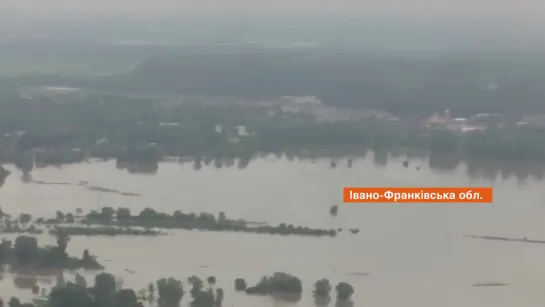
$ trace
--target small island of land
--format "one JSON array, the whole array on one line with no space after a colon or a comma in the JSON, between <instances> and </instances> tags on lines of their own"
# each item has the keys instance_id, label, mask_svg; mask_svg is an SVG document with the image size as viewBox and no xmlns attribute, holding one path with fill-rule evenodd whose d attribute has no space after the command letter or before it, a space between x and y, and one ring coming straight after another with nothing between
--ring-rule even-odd
<instances>
[{"instance_id":1,"label":"small island of land","mask_svg":"<svg viewBox=\"0 0 545 307\"><path fill-rule=\"evenodd\" d=\"M14 242L4 239L0 244L0 265L9 265L10 269L14 271L21 271L19 270L34 272L41 274L47 272L55 272L59 269L76 269L81 268L91 270L98 270L103 269L102 264L98 263L94 256L91 256L88 250L85 250L81 258L71 257L65 252L70 239L68 235L62 232L58 232L56 236L57 246L53 246L39 247L37 238L28 236L18 236Z\"/></svg>"},{"instance_id":2,"label":"small island of land","mask_svg":"<svg viewBox=\"0 0 545 307\"><path fill-rule=\"evenodd\" d=\"M333 229L318 229L299 226L295 226L290 224L281 224L277 226L273 226L250 223L241 219L229 219L225 213L221 212L216 216L210 213L184 213L179 209L172 214L162 213L150 208L145 208L137 215L133 215L129 209L121 207L116 209L109 207L103 207L100 212L96 211L92 211L80 218L76 218L73 214L58 212L55 218L50 218L46 219L41 217L35 220L37 224L50 225L58 225L68 223L79 223L85 225L98 225L111 227L114 226L123 229L133 229L129 227L141 227L145 229L157 228L166 229L172 229L193 230L242 232L259 234L282 235L290 235L320 237L336 237L337 231ZM77 233L87 231L80 228L71 227L67 230ZM136 229L131 231L136 233Z\"/></svg>"}]
</instances>

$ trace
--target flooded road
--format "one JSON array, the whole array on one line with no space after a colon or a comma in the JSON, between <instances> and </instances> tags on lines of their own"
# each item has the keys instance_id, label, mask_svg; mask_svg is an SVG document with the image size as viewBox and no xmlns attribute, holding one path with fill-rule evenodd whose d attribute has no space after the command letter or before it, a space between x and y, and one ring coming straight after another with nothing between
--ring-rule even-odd
<instances>
[{"instance_id":1,"label":"flooded road","mask_svg":"<svg viewBox=\"0 0 545 307\"><path fill-rule=\"evenodd\" d=\"M203 277L214 275L226 292L224 306L244 307L290 305L270 299L234 293L233 280L238 277L246 278L249 284L257 282L261 276L282 270L300 277L304 283L303 299L295 305L303 307L313 306L312 285L318 278L328 278L335 284L340 281L350 282L356 290L353 300L356 306L434 306L543 306L545 299L542 294L545 287L545 245L470 239L466 235L530 238L534 240L545 240L545 194L542 182L529 180L524 185L512 180L490 182L469 177L463 167L453 172L437 172L423 166L417 172L416 164L404 169L401 160L391 160L386 167L377 166L371 158L354 160L351 169L343 161L333 170L328 159L316 162L255 160L246 169L230 168L215 169L213 164L198 171L190 164L162 163L156 175L135 175L116 169L114 161L37 169L32 172L33 179L45 182L62 182L74 185L54 185L23 183L20 172L10 165L4 167L13 172L0 190L0 206L9 214L30 213L34 216L54 216L56 210L75 212L77 207L87 211L105 206L130 208L135 213L146 207L152 207L158 211L168 211L226 213L228 217L273 223L290 223L312 227L337 228L360 228L358 236L342 232L337 238L286 237L233 233L216 233L179 231L165 237L87 237L73 237L68 248L69 255L80 255L86 247L105 265L107 271L123 277L124 286L140 289L161 277L171 276L184 280L194 274ZM341 204L343 186L491 186L495 189L494 204ZM137 197L89 189L77 184L86 180L90 185L141 195ZM18 295L11 280L4 278L0 285L3 295ZM329 207L340 203L338 217L329 216ZM473 287L482 283L505 283L504 287ZM53 237L44 236L39 241L53 243Z\"/></svg>"}]
</instances>

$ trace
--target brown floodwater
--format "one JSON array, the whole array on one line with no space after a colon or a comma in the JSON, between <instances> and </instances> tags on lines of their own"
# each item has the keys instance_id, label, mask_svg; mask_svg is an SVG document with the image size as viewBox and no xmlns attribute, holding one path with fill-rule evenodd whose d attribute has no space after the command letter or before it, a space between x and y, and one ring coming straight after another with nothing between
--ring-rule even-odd
<instances>
[{"instance_id":1,"label":"brown floodwater","mask_svg":"<svg viewBox=\"0 0 545 307\"><path fill-rule=\"evenodd\" d=\"M329 160L289 162L285 160L267 159L253 161L246 169L230 168L215 169L213 164L196 171L191 164L162 163L156 175L135 175L116 169L114 161L35 169L32 174L33 179L44 182L62 182L74 185L55 185L23 183L20 172L10 165L4 166L13 172L0 190L0 204L4 211L14 215L23 212L38 216L54 216L56 210L75 212L77 207L86 211L104 206L127 207L136 212L148 206L160 211L209 212L216 213L224 211L228 217L275 223L287 223L326 228L360 228L360 234L341 233L337 238L286 237L246 234L175 231L171 235L160 237L73 237L68 248L69 254L80 255L86 247L106 265L106 270L123 278L124 287L145 288L150 281L171 276L184 280L194 274L205 278L211 275L217 276L219 286L225 289L225 306L249 307L293 305L261 297L250 297L233 291L235 278L243 277L252 285L265 275L281 270L297 275L304 281L303 299L295 305L303 307L313 306L312 285L315 280L325 277L333 282L346 281L354 285L356 292L353 298L356 306L430 306L477 306L482 307L543 306L545 282L545 245L471 239L465 235L499 236L545 240L545 193L539 180L527 180L523 185L515 180L498 180L491 182L468 176L463 166L452 172L436 172L423 165L418 171L414 162L406 169L399 160L390 160L386 166L377 166L370 157L355 160L351 169L342 161L332 170ZM338 217L329 216L329 207L342 201L342 186L494 186L494 204L340 204ZM14 290L13 280L4 276L0 286L3 296L29 294L30 290ZM138 197L86 189L79 181L87 181L89 186L97 186L126 193L139 193ZM505 283L504 287L473 287L481 283ZM44 234L40 242L53 244L53 238Z\"/></svg>"}]
</instances>

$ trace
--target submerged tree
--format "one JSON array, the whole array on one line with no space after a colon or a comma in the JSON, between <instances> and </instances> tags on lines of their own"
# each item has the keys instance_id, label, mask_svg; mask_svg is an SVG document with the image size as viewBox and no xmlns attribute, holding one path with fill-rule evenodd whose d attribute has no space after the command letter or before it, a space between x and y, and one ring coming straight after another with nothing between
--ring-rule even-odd
<instances>
[{"instance_id":1,"label":"submerged tree","mask_svg":"<svg viewBox=\"0 0 545 307\"><path fill-rule=\"evenodd\" d=\"M264 276L256 286L252 287L246 289L246 293L251 294L258 294L262 295L273 294L290 294L288 295L297 294L301 294L303 289L301 280L297 277L286 273L281 272L277 272L270 276Z\"/></svg>"},{"instance_id":2,"label":"submerged tree","mask_svg":"<svg viewBox=\"0 0 545 307\"><path fill-rule=\"evenodd\" d=\"M237 278L234 283L235 283L235 290L238 291L245 291L247 287L247 284L245 280L241 278Z\"/></svg>"},{"instance_id":3,"label":"submerged tree","mask_svg":"<svg viewBox=\"0 0 545 307\"><path fill-rule=\"evenodd\" d=\"M224 296L224 292L222 288L217 288L216 291L215 299L215 303L217 306L221 306L223 301Z\"/></svg>"},{"instance_id":4,"label":"submerged tree","mask_svg":"<svg viewBox=\"0 0 545 307\"><path fill-rule=\"evenodd\" d=\"M213 307L215 304L215 300L214 295L212 289L207 289L209 290L202 290L194 293L194 295L192 292L193 300L191 303L191 306L196 307Z\"/></svg>"},{"instance_id":5,"label":"submerged tree","mask_svg":"<svg viewBox=\"0 0 545 307\"><path fill-rule=\"evenodd\" d=\"M94 295L96 304L99 306L107 306L111 302L114 295L116 291L116 283L115 278L113 275L106 273L101 273L95 276L95 283L92 291Z\"/></svg>"},{"instance_id":6,"label":"submerged tree","mask_svg":"<svg viewBox=\"0 0 545 307\"><path fill-rule=\"evenodd\" d=\"M87 288L87 283L85 279L81 274L77 273L75 277L75 283L80 286L86 288Z\"/></svg>"},{"instance_id":7,"label":"submerged tree","mask_svg":"<svg viewBox=\"0 0 545 307\"><path fill-rule=\"evenodd\" d=\"M113 301L113 306L116 307L142 307L143 305L139 302L136 294L134 290L130 289L123 289L118 291L114 294Z\"/></svg>"},{"instance_id":8,"label":"submerged tree","mask_svg":"<svg viewBox=\"0 0 545 307\"><path fill-rule=\"evenodd\" d=\"M157 281L157 287L159 296L158 301L160 307L177 307L179 304L185 292L184 293L182 282L176 279L172 278L165 279L164 278Z\"/></svg>"},{"instance_id":9,"label":"submerged tree","mask_svg":"<svg viewBox=\"0 0 545 307\"><path fill-rule=\"evenodd\" d=\"M330 210L330 214L333 216L337 216L338 214L338 207L339 206L335 205L331 207Z\"/></svg>"},{"instance_id":10,"label":"submerged tree","mask_svg":"<svg viewBox=\"0 0 545 307\"><path fill-rule=\"evenodd\" d=\"M336 285L337 298L339 300L349 300L353 294L354 292L354 288L349 284L345 282L341 282Z\"/></svg>"},{"instance_id":11,"label":"submerged tree","mask_svg":"<svg viewBox=\"0 0 545 307\"><path fill-rule=\"evenodd\" d=\"M155 287L153 283L150 283L148 286L148 291L149 295L148 296L148 300L150 303L154 301L155 297Z\"/></svg>"},{"instance_id":12,"label":"submerged tree","mask_svg":"<svg viewBox=\"0 0 545 307\"><path fill-rule=\"evenodd\" d=\"M95 303L92 297L89 292L86 288L72 283L68 283L65 287L57 287L53 289L49 296L48 305L52 307L71 307L75 306L82 307L94 307Z\"/></svg>"},{"instance_id":13,"label":"submerged tree","mask_svg":"<svg viewBox=\"0 0 545 307\"><path fill-rule=\"evenodd\" d=\"M54 287L55 288L64 288L66 285L66 283L63 272L64 271L60 270L57 275L56 278L56 283Z\"/></svg>"},{"instance_id":14,"label":"submerged tree","mask_svg":"<svg viewBox=\"0 0 545 307\"><path fill-rule=\"evenodd\" d=\"M130 209L121 207L117 209L116 213L116 217L118 221L126 219L130 219L132 217L131 214Z\"/></svg>"},{"instance_id":15,"label":"submerged tree","mask_svg":"<svg viewBox=\"0 0 545 307\"><path fill-rule=\"evenodd\" d=\"M213 276L209 276L207 279L208 284L211 286L215 285L216 283L216 278Z\"/></svg>"},{"instance_id":16,"label":"submerged tree","mask_svg":"<svg viewBox=\"0 0 545 307\"><path fill-rule=\"evenodd\" d=\"M56 219L58 223L60 223L64 222L65 218L65 214L61 211L59 209L56 213Z\"/></svg>"},{"instance_id":17,"label":"submerged tree","mask_svg":"<svg viewBox=\"0 0 545 307\"><path fill-rule=\"evenodd\" d=\"M191 305L195 307L210 307L214 306L214 305L217 300L214 296L214 292L212 288L204 289L204 284L202 280L197 276L194 275L188 278L188 282L192 285L190 292L193 299ZM208 285L213 286L216 282L216 278L212 276L207 278ZM208 218L208 216L201 215L201 218Z\"/></svg>"},{"instance_id":18,"label":"submerged tree","mask_svg":"<svg viewBox=\"0 0 545 307\"><path fill-rule=\"evenodd\" d=\"M74 214L70 213L67 213L66 216L66 223L73 223L75 222L75 218Z\"/></svg>"},{"instance_id":19,"label":"submerged tree","mask_svg":"<svg viewBox=\"0 0 545 307\"><path fill-rule=\"evenodd\" d=\"M332 288L328 279L323 278L323 279L318 280L314 285L315 289L314 289L313 293L315 297L329 297L331 292Z\"/></svg>"},{"instance_id":20,"label":"submerged tree","mask_svg":"<svg viewBox=\"0 0 545 307\"><path fill-rule=\"evenodd\" d=\"M320 306L326 306L330 303L331 299L330 294L332 288L328 279L323 278L315 282L314 287L313 296L314 294L315 305Z\"/></svg>"},{"instance_id":21,"label":"submerged tree","mask_svg":"<svg viewBox=\"0 0 545 307\"><path fill-rule=\"evenodd\" d=\"M24 213L22 214L21 214L19 218L19 222L24 225L30 223L32 220L32 216L29 214Z\"/></svg>"},{"instance_id":22,"label":"submerged tree","mask_svg":"<svg viewBox=\"0 0 545 307\"><path fill-rule=\"evenodd\" d=\"M14 248L15 256L19 265L28 265L37 260L39 256L39 249L37 239L38 238L26 236L20 236L16 238Z\"/></svg>"},{"instance_id":23,"label":"submerged tree","mask_svg":"<svg viewBox=\"0 0 545 307\"><path fill-rule=\"evenodd\" d=\"M11 307L21 307L22 304L21 303L19 299L15 297L11 297L10 301L8 302L8 306Z\"/></svg>"},{"instance_id":24,"label":"submerged tree","mask_svg":"<svg viewBox=\"0 0 545 307\"><path fill-rule=\"evenodd\" d=\"M70 240L70 238L66 231L62 228L57 228L56 234L56 238L57 246L62 253L65 253L66 251L67 246Z\"/></svg>"},{"instance_id":25,"label":"submerged tree","mask_svg":"<svg viewBox=\"0 0 545 307\"><path fill-rule=\"evenodd\" d=\"M204 284L202 280L197 276L194 275L190 277L189 276L188 281L192 287L190 291L191 294L194 299L202 290L204 286Z\"/></svg>"}]
</instances>

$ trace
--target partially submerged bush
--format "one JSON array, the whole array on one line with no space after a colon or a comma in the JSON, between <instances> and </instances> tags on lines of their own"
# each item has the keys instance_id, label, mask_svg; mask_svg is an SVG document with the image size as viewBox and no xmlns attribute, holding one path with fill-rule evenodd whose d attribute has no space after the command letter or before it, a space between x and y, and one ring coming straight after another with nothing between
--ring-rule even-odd
<instances>
[{"instance_id":1,"label":"partially submerged bush","mask_svg":"<svg viewBox=\"0 0 545 307\"><path fill-rule=\"evenodd\" d=\"M213 276L209 276L207 279L208 284L211 285L215 285L216 283L216 278Z\"/></svg>"},{"instance_id":2,"label":"partially submerged bush","mask_svg":"<svg viewBox=\"0 0 545 307\"><path fill-rule=\"evenodd\" d=\"M247 287L247 284L245 280L241 278L237 278L235 281L235 290L238 291L245 291Z\"/></svg>"},{"instance_id":3,"label":"partially submerged bush","mask_svg":"<svg viewBox=\"0 0 545 307\"><path fill-rule=\"evenodd\" d=\"M159 307L171 307L178 306L182 298L185 293L183 287L182 282L176 279L172 278L164 278L157 281L157 288L159 297L158 299Z\"/></svg>"},{"instance_id":4,"label":"partially submerged bush","mask_svg":"<svg viewBox=\"0 0 545 307\"><path fill-rule=\"evenodd\" d=\"M286 273L278 272L270 276L264 276L261 280L256 286L248 288L245 293L252 294L258 294L263 295L280 293L287 294L296 294L302 292L302 283L300 279L292 275Z\"/></svg>"},{"instance_id":5,"label":"partially submerged bush","mask_svg":"<svg viewBox=\"0 0 545 307\"><path fill-rule=\"evenodd\" d=\"M323 278L315 282L314 286L315 288L313 292L314 296L317 297L329 297L332 288L328 279Z\"/></svg>"},{"instance_id":6,"label":"partially submerged bush","mask_svg":"<svg viewBox=\"0 0 545 307\"><path fill-rule=\"evenodd\" d=\"M349 284L345 282L341 282L336 285L337 298L339 300L349 300L353 294L354 292L354 288Z\"/></svg>"}]
</instances>

